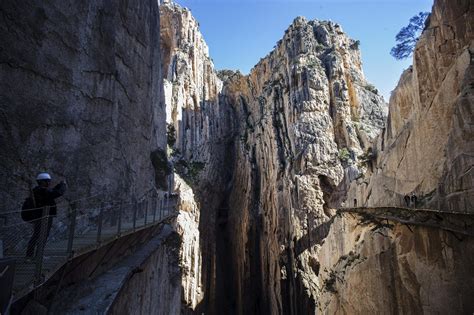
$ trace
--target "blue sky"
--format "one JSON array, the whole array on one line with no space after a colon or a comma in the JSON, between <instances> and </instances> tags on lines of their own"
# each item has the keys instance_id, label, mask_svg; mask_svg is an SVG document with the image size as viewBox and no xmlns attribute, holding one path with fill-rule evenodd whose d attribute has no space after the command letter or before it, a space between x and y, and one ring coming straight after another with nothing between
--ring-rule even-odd
<instances>
[{"instance_id":1,"label":"blue sky","mask_svg":"<svg viewBox=\"0 0 474 315\"><path fill-rule=\"evenodd\" d=\"M412 63L411 58L403 61L397 61L388 53L395 44L395 36L402 27L408 24L409 18L421 11L431 11L433 0L175 0L181 5L189 8L194 16L199 22L201 31L209 47L210 55L217 69L237 69L246 74L263 57L269 53L296 16L304 16L309 19L331 20L340 24L345 32L352 38L360 40L364 72L368 80L375 85L388 101L389 94L395 87L402 71Z\"/></svg>"}]
</instances>

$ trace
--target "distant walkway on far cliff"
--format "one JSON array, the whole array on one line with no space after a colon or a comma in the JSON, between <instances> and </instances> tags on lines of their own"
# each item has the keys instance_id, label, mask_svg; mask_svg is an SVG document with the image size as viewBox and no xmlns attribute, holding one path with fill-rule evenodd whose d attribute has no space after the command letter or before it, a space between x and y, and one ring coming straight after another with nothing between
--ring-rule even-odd
<instances>
[{"instance_id":1,"label":"distant walkway on far cliff","mask_svg":"<svg viewBox=\"0 0 474 315\"><path fill-rule=\"evenodd\" d=\"M328 234L332 223L337 215L347 214L357 217L361 224L372 223L376 223L388 225L392 222L397 222L409 226L422 226L430 228L446 230L452 233L459 239L466 237L474 237L474 213L454 212L450 212L438 210L397 207L354 207L352 208L343 208L337 209L337 214L328 221L317 226L308 228L309 232L296 241L295 247L297 255L301 254L306 249L317 244L321 244Z\"/></svg>"}]
</instances>

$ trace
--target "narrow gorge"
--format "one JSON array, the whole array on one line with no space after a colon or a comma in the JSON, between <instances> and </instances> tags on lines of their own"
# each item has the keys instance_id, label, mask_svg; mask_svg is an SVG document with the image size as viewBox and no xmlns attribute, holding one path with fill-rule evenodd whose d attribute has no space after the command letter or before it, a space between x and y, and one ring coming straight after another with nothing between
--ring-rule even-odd
<instances>
[{"instance_id":1,"label":"narrow gorge","mask_svg":"<svg viewBox=\"0 0 474 315\"><path fill-rule=\"evenodd\" d=\"M68 201L102 193L104 200L138 200L153 190L162 198L175 201L175 213L159 224L117 238L113 244L71 259L39 286L32 286L26 295L13 297L12 315L47 310L52 313L165 314L291 314L442 313L471 314L474 310L474 273L471 268L474 257L474 70L474 8L471 0L436 0L413 54L413 65L403 73L388 103L363 74L359 41L349 38L338 23L296 17L270 53L259 60L247 76L234 70L216 70L198 23L189 10L169 1L97 1L90 3L50 0L41 3L5 1L0 6L2 19L0 33L5 42L0 51L0 119L1 169L4 181L0 214L18 207L38 170L48 170L56 177L67 177L70 189L64 198ZM417 195L417 209L408 208L403 197Z\"/></svg>"}]
</instances>

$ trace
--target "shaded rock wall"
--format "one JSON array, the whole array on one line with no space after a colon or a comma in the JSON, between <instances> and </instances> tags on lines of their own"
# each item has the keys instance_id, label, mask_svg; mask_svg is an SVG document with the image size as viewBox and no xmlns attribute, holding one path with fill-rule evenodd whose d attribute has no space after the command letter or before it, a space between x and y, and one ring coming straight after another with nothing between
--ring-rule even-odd
<instances>
[{"instance_id":1,"label":"shaded rock wall","mask_svg":"<svg viewBox=\"0 0 474 315\"><path fill-rule=\"evenodd\" d=\"M474 310L474 303L471 298L474 289L474 278L470 269L470 263L474 258L474 237L433 227L408 225L392 220L385 220L366 214L344 213L336 216L328 235L318 252L320 259L320 290L318 294L318 310L324 314L356 314L377 313L392 314L445 313L468 314ZM461 218L462 225L473 227L473 218Z\"/></svg>"},{"instance_id":2,"label":"shaded rock wall","mask_svg":"<svg viewBox=\"0 0 474 315\"><path fill-rule=\"evenodd\" d=\"M226 308L233 295L226 285L231 274L227 270L231 265L227 252L229 248L222 231L222 224L225 220L226 196L232 171L234 120L233 109L222 102L222 82L208 54L208 48L199 30L198 23L187 9L171 3L164 3L160 8L161 57L163 69L164 103L166 107L168 132L176 141L168 141L168 152L176 174L176 192L185 193L187 206L183 205L177 221L182 223L183 239L180 249L183 272L184 305L194 312L218 313Z\"/></svg>"},{"instance_id":3,"label":"shaded rock wall","mask_svg":"<svg viewBox=\"0 0 474 315\"><path fill-rule=\"evenodd\" d=\"M179 265L177 248L181 240L177 234L173 233L148 257L136 267L122 284L113 301L107 310L107 314L178 314L183 313L182 304L183 293ZM71 314L78 313L73 310Z\"/></svg>"},{"instance_id":4,"label":"shaded rock wall","mask_svg":"<svg viewBox=\"0 0 474 315\"><path fill-rule=\"evenodd\" d=\"M2 179L0 205L1 211L18 208L38 172L49 171L55 179L67 178L70 189L65 198L74 199L100 192L110 196L138 196L154 186L154 172L150 157L151 152L165 146L165 109L159 102L160 88L159 14L157 1L143 0L138 2L118 1L102 1L86 2L49 0L51 1L3 1L0 6L0 32L2 40L0 55L0 102L1 106L0 125L0 170Z\"/></svg>"},{"instance_id":5,"label":"shaded rock wall","mask_svg":"<svg viewBox=\"0 0 474 315\"><path fill-rule=\"evenodd\" d=\"M181 294L180 271L178 267L178 256L175 250L179 237L166 222L160 225L155 225L131 234L125 235L101 247L74 258L63 266L47 284L42 286L35 295L35 300L47 306L49 313L60 314L75 314L83 312L105 314L135 313L174 314L178 313L181 308ZM12 314L20 314L22 309L15 309Z\"/></svg>"},{"instance_id":6,"label":"shaded rock wall","mask_svg":"<svg viewBox=\"0 0 474 315\"><path fill-rule=\"evenodd\" d=\"M405 71L391 97L387 126L376 142L377 158L372 169L364 177L353 183L347 200L357 199L361 205L375 206L390 205L403 205L403 195L414 193L418 195L419 206L451 211L473 211L474 197L472 177L474 149L472 123L473 46L474 32L471 21L474 17L473 1L436 1L428 23L415 49L412 67Z\"/></svg>"}]
</instances>

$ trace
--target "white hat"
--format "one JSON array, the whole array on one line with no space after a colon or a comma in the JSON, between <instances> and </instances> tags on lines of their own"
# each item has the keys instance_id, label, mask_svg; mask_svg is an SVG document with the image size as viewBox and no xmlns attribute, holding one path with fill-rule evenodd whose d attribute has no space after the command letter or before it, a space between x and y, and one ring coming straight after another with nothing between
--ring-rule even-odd
<instances>
[{"instance_id":1,"label":"white hat","mask_svg":"<svg viewBox=\"0 0 474 315\"><path fill-rule=\"evenodd\" d=\"M36 180L51 180L51 176L47 173L39 173L36 178Z\"/></svg>"}]
</instances>

